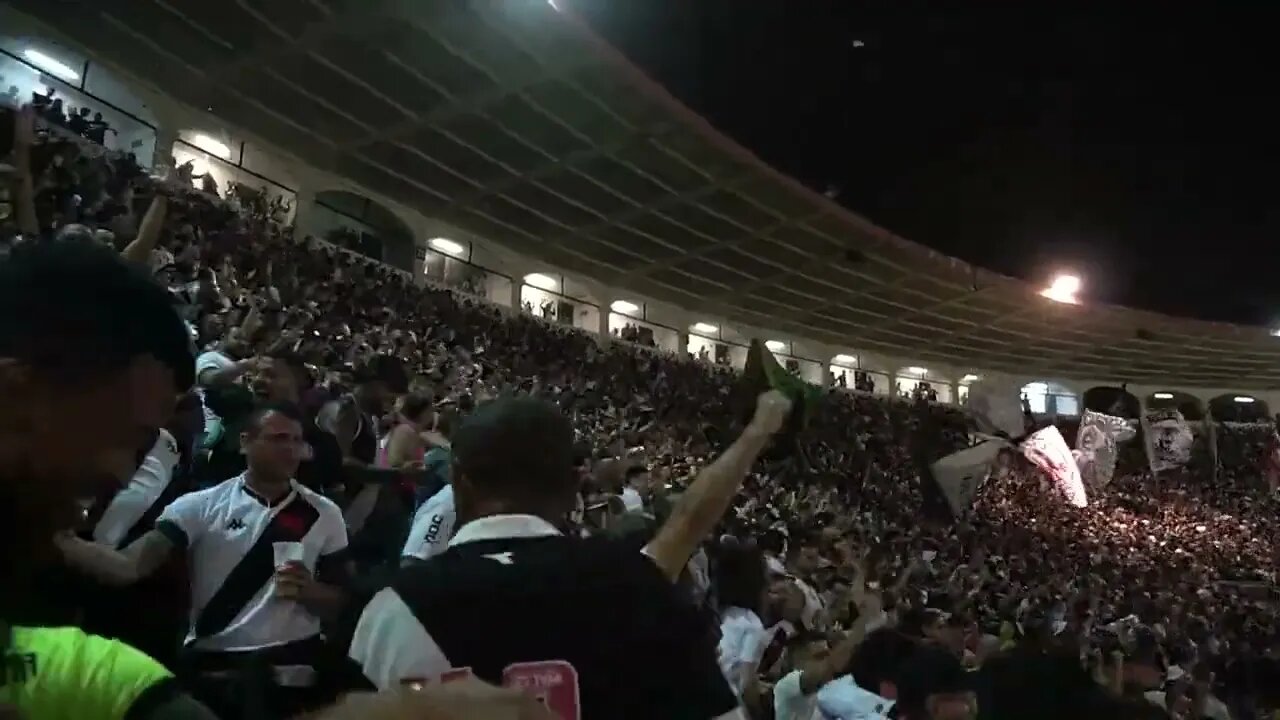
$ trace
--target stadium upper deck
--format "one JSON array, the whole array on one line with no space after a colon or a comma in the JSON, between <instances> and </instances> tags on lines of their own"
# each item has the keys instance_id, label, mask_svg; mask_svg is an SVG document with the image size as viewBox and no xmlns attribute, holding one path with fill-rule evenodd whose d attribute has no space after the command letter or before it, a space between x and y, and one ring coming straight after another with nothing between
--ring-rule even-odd
<instances>
[{"instance_id":1,"label":"stadium upper deck","mask_svg":"<svg viewBox=\"0 0 1280 720\"><path fill-rule=\"evenodd\" d=\"M126 0L97 4L13 0L12 5L45 21L97 55L182 101L213 112L303 159L483 237L617 288L751 325L872 352L1032 376L1103 378L1117 382L1250 388L1280 388L1280 342L1264 329L1188 320L1119 307L1058 304L1038 296L1036 286L979 269L894 235L764 165L650 82L577 19L543 0L462 3L403 0L276 0L272 2L210 3L191 0Z\"/></svg>"}]
</instances>

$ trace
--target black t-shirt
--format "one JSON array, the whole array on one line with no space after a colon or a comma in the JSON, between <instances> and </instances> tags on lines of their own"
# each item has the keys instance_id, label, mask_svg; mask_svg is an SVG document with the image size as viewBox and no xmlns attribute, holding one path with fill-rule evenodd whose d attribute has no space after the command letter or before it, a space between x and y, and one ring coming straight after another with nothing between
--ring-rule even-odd
<instances>
[{"instance_id":1,"label":"black t-shirt","mask_svg":"<svg viewBox=\"0 0 1280 720\"><path fill-rule=\"evenodd\" d=\"M457 545L421 565L407 569L366 607L352 646L351 658L363 665L370 680L384 688L401 683L446 681L466 671L492 683L542 688L545 701L564 719L707 720L737 716L738 702L717 665L714 628L647 558L630 545L603 538L580 539L558 535L477 540Z\"/></svg>"}]
</instances>

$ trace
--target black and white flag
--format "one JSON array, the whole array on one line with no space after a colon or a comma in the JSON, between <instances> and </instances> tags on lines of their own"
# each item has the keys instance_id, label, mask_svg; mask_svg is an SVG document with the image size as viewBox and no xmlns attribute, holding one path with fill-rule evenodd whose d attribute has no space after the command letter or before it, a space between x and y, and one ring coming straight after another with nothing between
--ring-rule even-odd
<instances>
[{"instance_id":1,"label":"black and white flag","mask_svg":"<svg viewBox=\"0 0 1280 720\"><path fill-rule=\"evenodd\" d=\"M1116 465L1118 444L1134 438L1136 432L1130 423L1123 418L1086 409L1081 418L1073 454L1083 481L1087 487L1103 487L1111 482Z\"/></svg>"},{"instance_id":2,"label":"black and white flag","mask_svg":"<svg viewBox=\"0 0 1280 720\"><path fill-rule=\"evenodd\" d=\"M1146 446L1150 467L1153 473L1185 466L1190 459L1194 436L1183 415L1177 410L1147 411L1143 417L1143 421Z\"/></svg>"},{"instance_id":3,"label":"black and white flag","mask_svg":"<svg viewBox=\"0 0 1280 720\"><path fill-rule=\"evenodd\" d=\"M1001 450L1012 447L1011 443L999 438L990 437L977 444L946 456L931 465L930 469L950 508L954 517L961 517L968 510L981 487L989 477L992 464Z\"/></svg>"}]
</instances>

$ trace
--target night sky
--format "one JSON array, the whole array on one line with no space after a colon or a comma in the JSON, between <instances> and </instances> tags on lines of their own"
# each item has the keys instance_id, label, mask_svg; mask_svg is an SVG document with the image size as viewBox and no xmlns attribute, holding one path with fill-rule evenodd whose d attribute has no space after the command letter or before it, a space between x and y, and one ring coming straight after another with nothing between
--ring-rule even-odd
<instances>
[{"instance_id":1,"label":"night sky","mask_svg":"<svg viewBox=\"0 0 1280 720\"><path fill-rule=\"evenodd\" d=\"M1280 4L1265 2L1181 3L1153 2L857 2L853 0L567 0L596 30L675 96L767 162L818 190L838 187L840 203L902 236L996 271L1040 282L1059 269L1077 270L1085 279L1084 298L1209 319L1266 324L1280 323L1280 57Z\"/></svg>"}]
</instances>

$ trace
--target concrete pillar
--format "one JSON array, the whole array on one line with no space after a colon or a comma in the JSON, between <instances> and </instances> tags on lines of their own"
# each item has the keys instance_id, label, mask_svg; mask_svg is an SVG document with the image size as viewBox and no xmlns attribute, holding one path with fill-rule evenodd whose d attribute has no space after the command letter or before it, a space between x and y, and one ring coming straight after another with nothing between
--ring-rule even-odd
<instances>
[{"instance_id":1,"label":"concrete pillar","mask_svg":"<svg viewBox=\"0 0 1280 720\"><path fill-rule=\"evenodd\" d=\"M682 357L690 352L689 347L690 337L688 332L682 329L678 334L677 342L678 344L678 354Z\"/></svg>"},{"instance_id":2,"label":"concrete pillar","mask_svg":"<svg viewBox=\"0 0 1280 720\"><path fill-rule=\"evenodd\" d=\"M612 338L609 326L610 305L612 301L605 295L597 295L601 300L598 311L598 320L597 331L601 345L606 346L610 343Z\"/></svg>"},{"instance_id":3,"label":"concrete pillar","mask_svg":"<svg viewBox=\"0 0 1280 720\"><path fill-rule=\"evenodd\" d=\"M179 137L179 132L176 126L170 125L161 125L156 129L155 144L151 165L154 173L165 176L174 168L172 156L173 148Z\"/></svg>"},{"instance_id":4,"label":"concrete pillar","mask_svg":"<svg viewBox=\"0 0 1280 720\"><path fill-rule=\"evenodd\" d=\"M304 183L297 188L294 203L294 216L295 232L303 236L315 235L315 200L316 194L313 186Z\"/></svg>"},{"instance_id":5,"label":"concrete pillar","mask_svg":"<svg viewBox=\"0 0 1280 720\"><path fill-rule=\"evenodd\" d=\"M522 283L522 275L513 275L511 281L510 300L509 300L512 310L516 312L523 312L521 293Z\"/></svg>"}]
</instances>

